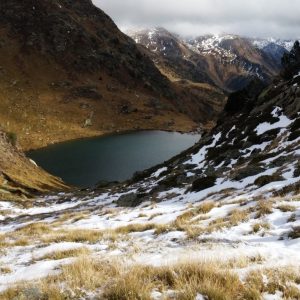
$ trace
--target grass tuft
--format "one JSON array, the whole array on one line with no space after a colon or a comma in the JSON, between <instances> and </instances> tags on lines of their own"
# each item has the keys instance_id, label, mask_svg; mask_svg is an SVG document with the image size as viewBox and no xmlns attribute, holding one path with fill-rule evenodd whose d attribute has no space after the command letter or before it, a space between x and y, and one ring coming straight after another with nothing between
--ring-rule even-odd
<instances>
[{"instance_id":1,"label":"grass tuft","mask_svg":"<svg viewBox=\"0 0 300 300\"><path fill-rule=\"evenodd\" d=\"M56 251L47 254L43 256L38 258L38 260L58 260L71 257L76 257L85 255L89 255L90 253L89 249L85 247L82 247L78 248L68 250Z\"/></svg>"},{"instance_id":2,"label":"grass tuft","mask_svg":"<svg viewBox=\"0 0 300 300\"><path fill-rule=\"evenodd\" d=\"M259 218L272 213L273 211L273 203L271 201L267 200L259 200L257 204L257 213L256 218Z\"/></svg>"}]
</instances>

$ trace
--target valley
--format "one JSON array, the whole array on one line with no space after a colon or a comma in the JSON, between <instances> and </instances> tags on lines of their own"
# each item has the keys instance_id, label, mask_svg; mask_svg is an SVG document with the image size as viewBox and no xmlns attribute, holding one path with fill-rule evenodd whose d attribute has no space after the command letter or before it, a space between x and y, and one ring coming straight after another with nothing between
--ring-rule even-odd
<instances>
[{"instance_id":1,"label":"valley","mask_svg":"<svg viewBox=\"0 0 300 300\"><path fill-rule=\"evenodd\" d=\"M13 0L0 2L0 299L7 300L296 300L300 299L300 47L298 40L248 37L232 34L210 34L185 37L160 27L122 32L108 15L89 0L76 1L64 0ZM168 10L171 20L176 6ZM244 25L239 15L234 21ZM153 7L145 5L145 12Z\"/></svg>"}]
</instances>

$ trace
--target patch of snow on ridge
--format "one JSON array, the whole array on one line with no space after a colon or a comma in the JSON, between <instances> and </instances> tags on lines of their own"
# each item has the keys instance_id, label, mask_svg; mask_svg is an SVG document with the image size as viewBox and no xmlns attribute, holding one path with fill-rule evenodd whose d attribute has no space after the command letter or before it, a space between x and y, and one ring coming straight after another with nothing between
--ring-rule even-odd
<instances>
[{"instance_id":1,"label":"patch of snow on ridge","mask_svg":"<svg viewBox=\"0 0 300 300\"><path fill-rule=\"evenodd\" d=\"M58 261L52 260L40 261L28 266L23 266L18 268L16 272L12 274L8 274L0 277L0 291L4 291L8 285L17 282L39 279L45 277L49 275L54 275L59 273L57 268L62 265L70 263L72 259L67 258Z\"/></svg>"},{"instance_id":2,"label":"patch of snow on ridge","mask_svg":"<svg viewBox=\"0 0 300 300\"><path fill-rule=\"evenodd\" d=\"M214 147L221 137L222 134L219 132L218 134L213 136L213 140L212 143L206 146L202 147L198 153L193 155L192 155L191 159L186 162L186 164L198 164L198 168L202 167L204 166L205 158L207 151L208 148Z\"/></svg>"},{"instance_id":3,"label":"patch of snow on ridge","mask_svg":"<svg viewBox=\"0 0 300 300\"><path fill-rule=\"evenodd\" d=\"M294 79L298 77L300 77L300 72L293 77Z\"/></svg>"},{"instance_id":4,"label":"patch of snow on ridge","mask_svg":"<svg viewBox=\"0 0 300 300\"><path fill-rule=\"evenodd\" d=\"M260 49L262 49L266 47L270 44L275 44L284 48L288 51L290 51L292 48L294 44L294 40L283 40L274 38L270 37L272 38L262 39L257 39L253 41L252 40L253 45Z\"/></svg>"},{"instance_id":5,"label":"patch of snow on ridge","mask_svg":"<svg viewBox=\"0 0 300 300\"><path fill-rule=\"evenodd\" d=\"M238 37L231 35L209 35L207 36L198 38L194 40L187 40L186 42L188 46L192 51L203 54L204 55L218 55L220 56L224 59L228 59L228 63L234 61L237 57L236 53L235 55L231 50L228 50L222 47L221 44L224 40L232 40Z\"/></svg>"},{"instance_id":6,"label":"patch of snow on ridge","mask_svg":"<svg viewBox=\"0 0 300 300\"><path fill-rule=\"evenodd\" d=\"M199 294L198 293L195 299L196 300L205 300L206 299L203 295Z\"/></svg>"},{"instance_id":7,"label":"patch of snow on ridge","mask_svg":"<svg viewBox=\"0 0 300 300\"><path fill-rule=\"evenodd\" d=\"M265 293L263 295L263 299L266 300L280 300L282 299L283 293L279 291L275 291L277 292L275 294L271 294Z\"/></svg>"},{"instance_id":8,"label":"patch of snow on ridge","mask_svg":"<svg viewBox=\"0 0 300 300\"><path fill-rule=\"evenodd\" d=\"M278 116L280 110L277 106L273 111L272 113L273 117L278 117L279 119L279 121L273 124L271 124L267 122L262 123L257 126L255 130L258 135L261 135L268 131L273 129L284 128L288 127L293 121L289 119L289 118L282 114L281 116Z\"/></svg>"},{"instance_id":9,"label":"patch of snow on ridge","mask_svg":"<svg viewBox=\"0 0 300 300\"><path fill-rule=\"evenodd\" d=\"M246 158L246 157L250 157L253 150L257 150L259 149L261 151L265 150L267 146L269 146L271 142L264 142L261 144L254 145L242 151L242 153L244 153L243 157Z\"/></svg>"},{"instance_id":10,"label":"patch of snow on ridge","mask_svg":"<svg viewBox=\"0 0 300 300\"><path fill-rule=\"evenodd\" d=\"M153 177L157 177L161 175L160 174L166 171L167 171L167 167L165 167L158 169L154 174L153 172Z\"/></svg>"}]
</instances>

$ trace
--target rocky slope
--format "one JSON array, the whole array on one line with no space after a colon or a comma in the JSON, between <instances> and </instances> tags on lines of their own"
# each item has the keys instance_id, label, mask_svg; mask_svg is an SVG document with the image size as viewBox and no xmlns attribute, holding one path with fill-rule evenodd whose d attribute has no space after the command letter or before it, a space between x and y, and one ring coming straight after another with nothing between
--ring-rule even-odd
<instances>
[{"instance_id":1,"label":"rocky slope","mask_svg":"<svg viewBox=\"0 0 300 300\"><path fill-rule=\"evenodd\" d=\"M0 30L1 34L0 49L0 121L5 130L18 133L21 146L27 149L38 147L58 141L122 130L160 128L158 129L190 131L198 127L197 121L207 122L207 118L214 118L223 107L224 99L221 93L214 92L211 97L214 106L206 102L202 94L197 91L190 93L185 86L174 85L160 73L149 58L140 51L129 37L120 32L111 19L102 11L94 6L90 0L78 1L59 0L51 1L41 1L26 0L24 1L5 1L0 4ZM205 109L205 114L201 113Z\"/></svg>"},{"instance_id":2,"label":"rocky slope","mask_svg":"<svg viewBox=\"0 0 300 300\"><path fill-rule=\"evenodd\" d=\"M16 137L11 133L5 133L1 130L0 132L0 196L1 200L22 201L42 193L48 193L51 191L66 190L67 188L60 179L50 175L35 165L35 163L31 161L14 145L16 142ZM25 204L29 205L29 202L24 201Z\"/></svg>"},{"instance_id":3,"label":"rocky slope","mask_svg":"<svg viewBox=\"0 0 300 300\"><path fill-rule=\"evenodd\" d=\"M9 254L1 257L0 290L5 291L0 295L4 299L31 297L63 299L67 296L74 299L90 298L101 299L253 299L300 299L299 281L300 221L300 68L299 43L285 58L283 74L268 86L256 80L243 90L232 94L218 123L212 131L203 135L198 144L168 162L136 175L130 182L96 189L36 199L34 207L20 210L16 205L0 202L0 207L7 209L1 216L1 240L2 250ZM23 284L13 285L20 280L32 280Z\"/></svg>"},{"instance_id":4,"label":"rocky slope","mask_svg":"<svg viewBox=\"0 0 300 300\"><path fill-rule=\"evenodd\" d=\"M151 51L151 58L162 72L172 79L187 79L192 81L213 84L227 91L233 91L241 89L245 86L254 78L259 78L269 84L272 77L279 72L281 65L281 58L287 51L286 47L290 45L287 41L284 43L279 40L277 41L256 40L233 35L222 35L216 36L210 35L202 36L192 39L185 39L169 32L162 28L155 28L157 29L134 31L128 32L136 42L141 44Z\"/></svg>"}]
</instances>

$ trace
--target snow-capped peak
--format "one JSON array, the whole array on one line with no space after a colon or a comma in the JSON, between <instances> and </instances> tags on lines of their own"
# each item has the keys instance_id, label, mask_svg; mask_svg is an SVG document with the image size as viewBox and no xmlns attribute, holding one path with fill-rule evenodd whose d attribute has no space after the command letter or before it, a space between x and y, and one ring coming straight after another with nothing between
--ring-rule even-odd
<instances>
[{"instance_id":1,"label":"snow-capped peak","mask_svg":"<svg viewBox=\"0 0 300 300\"><path fill-rule=\"evenodd\" d=\"M294 40L287 40L279 39L272 37L264 39L261 38L257 39L253 39L252 42L257 48L262 49L266 47L270 44L275 44L284 48L288 51L289 51L292 49L294 42Z\"/></svg>"}]
</instances>

